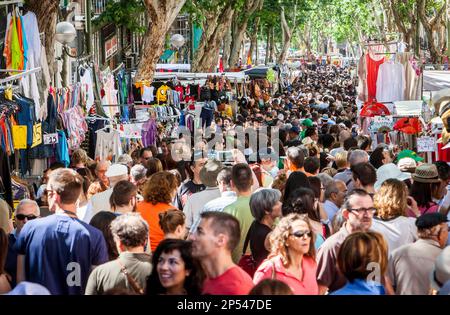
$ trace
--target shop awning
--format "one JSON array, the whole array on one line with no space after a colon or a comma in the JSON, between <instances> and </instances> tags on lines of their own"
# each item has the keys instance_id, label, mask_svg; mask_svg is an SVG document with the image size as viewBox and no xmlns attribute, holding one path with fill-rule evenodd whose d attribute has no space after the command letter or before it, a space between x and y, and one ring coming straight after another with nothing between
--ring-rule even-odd
<instances>
[{"instance_id":1,"label":"shop awning","mask_svg":"<svg viewBox=\"0 0 450 315\"><path fill-rule=\"evenodd\" d=\"M423 102L421 101L399 101L395 102L392 103L394 103L395 111L395 115L400 116L406 117L415 116L422 116L422 106Z\"/></svg>"},{"instance_id":2,"label":"shop awning","mask_svg":"<svg viewBox=\"0 0 450 315\"><path fill-rule=\"evenodd\" d=\"M189 64L157 64L156 67L157 70L163 69L164 70L175 70L190 71L191 67L191 65Z\"/></svg>"},{"instance_id":3,"label":"shop awning","mask_svg":"<svg viewBox=\"0 0 450 315\"><path fill-rule=\"evenodd\" d=\"M219 76L223 75L232 81L237 80L239 84L244 81L247 77L244 72L236 72L214 73L185 73L181 72L177 73L169 72L156 72L154 78L160 80L176 78L180 80L199 80L206 79L210 76Z\"/></svg>"},{"instance_id":4,"label":"shop awning","mask_svg":"<svg viewBox=\"0 0 450 315\"><path fill-rule=\"evenodd\" d=\"M450 71L427 70L425 70L423 74L423 90L426 91L438 91L446 88L450 88Z\"/></svg>"}]
</instances>

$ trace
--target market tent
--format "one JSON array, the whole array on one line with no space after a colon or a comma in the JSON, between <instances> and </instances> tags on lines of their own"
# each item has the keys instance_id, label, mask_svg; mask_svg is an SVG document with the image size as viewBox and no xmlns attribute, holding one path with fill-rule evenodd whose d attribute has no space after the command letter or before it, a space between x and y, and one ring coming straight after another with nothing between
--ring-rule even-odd
<instances>
[{"instance_id":1,"label":"market tent","mask_svg":"<svg viewBox=\"0 0 450 315\"><path fill-rule=\"evenodd\" d=\"M423 73L423 90L426 91L437 91L441 90L445 88L450 88L450 71L427 70L426 69Z\"/></svg>"},{"instance_id":2,"label":"market tent","mask_svg":"<svg viewBox=\"0 0 450 315\"><path fill-rule=\"evenodd\" d=\"M175 70L190 71L191 69L191 65L189 64L157 64L156 67L157 70L163 69L166 70Z\"/></svg>"},{"instance_id":3,"label":"market tent","mask_svg":"<svg viewBox=\"0 0 450 315\"><path fill-rule=\"evenodd\" d=\"M233 81L236 79L238 83L244 82L248 78L244 72L236 72L214 73L185 73L181 72L177 73L169 72L156 72L154 77L155 79L164 80L168 79L177 78L181 80L199 80L206 79L210 76L219 76L223 75L227 78Z\"/></svg>"},{"instance_id":4,"label":"market tent","mask_svg":"<svg viewBox=\"0 0 450 315\"><path fill-rule=\"evenodd\" d=\"M276 72L278 71L278 69L275 65L275 67L262 66L258 66L247 70L242 71L251 78L249 79L261 79L266 78L268 70L271 68Z\"/></svg>"},{"instance_id":5,"label":"market tent","mask_svg":"<svg viewBox=\"0 0 450 315\"><path fill-rule=\"evenodd\" d=\"M394 113L398 116L408 117L411 116L422 116L423 112L421 111L423 111L422 104L423 106L423 101L395 101L397 102L393 102L395 107L396 112Z\"/></svg>"}]
</instances>

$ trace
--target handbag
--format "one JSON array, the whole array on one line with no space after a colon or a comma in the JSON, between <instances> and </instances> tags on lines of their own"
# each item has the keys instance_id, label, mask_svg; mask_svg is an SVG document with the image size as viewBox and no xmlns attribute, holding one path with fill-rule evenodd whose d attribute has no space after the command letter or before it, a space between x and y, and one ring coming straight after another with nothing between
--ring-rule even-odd
<instances>
[{"instance_id":1,"label":"handbag","mask_svg":"<svg viewBox=\"0 0 450 315\"><path fill-rule=\"evenodd\" d=\"M248 246L249 242L249 236L251 232L254 225L254 222L253 222L246 236L245 243L244 241L243 253L238 263L238 266L248 273L252 278L253 276L256 271L257 267L256 262L253 257L252 254L246 254L246 250Z\"/></svg>"}]
</instances>

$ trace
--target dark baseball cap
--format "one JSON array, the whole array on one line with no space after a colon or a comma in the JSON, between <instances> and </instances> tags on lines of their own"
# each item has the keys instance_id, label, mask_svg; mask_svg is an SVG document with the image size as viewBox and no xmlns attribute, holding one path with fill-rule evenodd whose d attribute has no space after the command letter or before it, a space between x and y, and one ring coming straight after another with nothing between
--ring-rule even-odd
<instances>
[{"instance_id":1,"label":"dark baseball cap","mask_svg":"<svg viewBox=\"0 0 450 315\"><path fill-rule=\"evenodd\" d=\"M444 223L449 222L447 218L444 214L440 213L428 213L421 215L416 221L416 225L418 229L429 229L442 223Z\"/></svg>"},{"instance_id":2,"label":"dark baseball cap","mask_svg":"<svg viewBox=\"0 0 450 315\"><path fill-rule=\"evenodd\" d=\"M291 127L289 131L294 133L298 133L296 134L300 133L300 131L299 127L295 126Z\"/></svg>"}]
</instances>

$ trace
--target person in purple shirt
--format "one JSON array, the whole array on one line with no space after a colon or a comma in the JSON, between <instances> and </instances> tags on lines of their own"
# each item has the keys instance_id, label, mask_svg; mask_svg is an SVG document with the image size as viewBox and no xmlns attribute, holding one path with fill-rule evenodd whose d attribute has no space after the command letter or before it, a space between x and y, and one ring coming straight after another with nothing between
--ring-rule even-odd
<instances>
[{"instance_id":1,"label":"person in purple shirt","mask_svg":"<svg viewBox=\"0 0 450 315\"><path fill-rule=\"evenodd\" d=\"M46 191L48 198L49 208L54 214L44 218L36 219L27 223L22 230L16 242L16 249L18 254L17 263L17 282L27 281L39 284L47 288L52 295L83 295L90 272L95 266L108 262L108 256L106 243L101 231L79 220L76 215L77 201L82 189L83 178L73 169L61 168L52 172L49 178Z\"/></svg>"}]
</instances>

